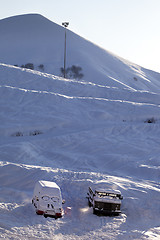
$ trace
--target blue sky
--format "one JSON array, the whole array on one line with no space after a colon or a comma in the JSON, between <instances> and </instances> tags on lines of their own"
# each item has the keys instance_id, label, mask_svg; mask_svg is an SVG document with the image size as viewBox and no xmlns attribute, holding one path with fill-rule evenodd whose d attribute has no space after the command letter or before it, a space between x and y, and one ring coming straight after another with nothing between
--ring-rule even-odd
<instances>
[{"instance_id":1,"label":"blue sky","mask_svg":"<svg viewBox=\"0 0 160 240\"><path fill-rule=\"evenodd\" d=\"M78 0L80 1L74 0L29 0L25 1L21 0L0 0L1 4L0 19L15 15L30 13L39 13L56 23L61 25L62 21L70 21L69 29L83 37L112 52L117 55L129 60L142 66L160 72L160 33L159 29L160 21L160 0Z\"/></svg>"}]
</instances>

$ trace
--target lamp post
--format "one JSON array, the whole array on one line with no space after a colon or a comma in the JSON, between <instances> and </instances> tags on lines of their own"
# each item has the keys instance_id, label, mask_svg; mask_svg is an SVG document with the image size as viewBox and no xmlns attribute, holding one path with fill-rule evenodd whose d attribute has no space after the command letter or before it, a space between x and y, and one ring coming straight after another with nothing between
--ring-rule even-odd
<instances>
[{"instance_id":1,"label":"lamp post","mask_svg":"<svg viewBox=\"0 0 160 240\"><path fill-rule=\"evenodd\" d=\"M70 22L63 22L62 24L65 28L65 39L64 52L64 79L66 76L66 28L68 27L69 23Z\"/></svg>"}]
</instances>

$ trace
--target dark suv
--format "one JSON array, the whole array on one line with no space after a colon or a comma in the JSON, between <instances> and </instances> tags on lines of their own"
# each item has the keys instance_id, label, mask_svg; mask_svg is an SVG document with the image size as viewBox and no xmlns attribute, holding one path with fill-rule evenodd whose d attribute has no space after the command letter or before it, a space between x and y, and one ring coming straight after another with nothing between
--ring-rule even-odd
<instances>
[{"instance_id":1,"label":"dark suv","mask_svg":"<svg viewBox=\"0 0 160 240\"><path fill-rule=\"evenodd\" d=\"M88 197L88 203L90 207L93 207L93 213L101 213L109 215L119 215L121 212L120 208L121 206L121 201L123 198L120 191L116 190L100 189L95 189L94 192L90 186L87 195L88 194L87 199Z\"/></svg>"}]
</instances>

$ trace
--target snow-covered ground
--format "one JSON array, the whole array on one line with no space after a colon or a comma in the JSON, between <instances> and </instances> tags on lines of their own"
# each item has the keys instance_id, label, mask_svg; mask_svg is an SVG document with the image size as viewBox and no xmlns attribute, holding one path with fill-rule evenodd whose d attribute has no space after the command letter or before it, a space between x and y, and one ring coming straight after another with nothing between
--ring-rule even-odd
<instances>
[{"instance_id":1,"label":"snow-covered ground","mask_svg":"<svg viewBox=\"0 0 160 240\"><path fill-rule=\"evenodd\" d=\"M81 59L82 64L90 67L82 81L61 78L49 73L29 70L1 63L0 72L0 162L0 239L77 239L87 240L92 239L116 240L141 239L158 240L160 235L160 221L159 217L160 211L160 137L160 96L159 92L160 86L160 74L142 68L119 58L70 33L84 43L78 51L86 57ZM31 202L35 182L41 179L45 180L54 181L61 187L63 197L66 201L64 208L64 216L57 220L36 215ZM88 207L86 197L89 186L97 185L120 190L124 198L122 202L122 214L117 217L97 216L92 214L92 209ZM93 59L94 55L98 57L91 63L88 59ZM14 64L8 56L8 63Z\"/></svg>"},{"instance_id":2,"label":"snow-covered ground","mask_svg":"<svg viewBox=\"0 0 160 240\"><path fill-rule=\"evenodd\" d=\"M147 92L128 90L96 85L91 83L67 80L43 73L23 69L1 64L0 78L1 82L0 90L1 96L0 109L1 107L0 118L1 122L0 131L0 180L1 184L0 191L0 231L1 239L126 239L158 239L160 232L160 222L159 218L160 208L159 200L160 196L159 182L160 176L159 158L160 152L160 126L159 122L160 110L159 105L160 95ZM54 181L61 187L63 196L66 201L64 206L65 214L62 219L55 220L36 215L31 203L35 182L40 179ZM98 185L120 190L124 197L122 204L122 213L119 217L94 216L87 204L86 194L89 186ZM145 120L155 118L156 123L146 123ZM34 135L35 132L40 134Z\"/></svg>"}]
</instances>

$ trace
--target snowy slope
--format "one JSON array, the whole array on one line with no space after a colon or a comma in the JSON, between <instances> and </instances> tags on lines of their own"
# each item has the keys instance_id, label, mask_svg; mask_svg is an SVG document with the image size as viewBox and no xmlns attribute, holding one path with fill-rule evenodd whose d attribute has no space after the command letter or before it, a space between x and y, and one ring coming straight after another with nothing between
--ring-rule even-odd
<instances>
[{"instance_id":1,"label":"snowy slope","mask_svg":"<svg viewBox=\"0 0 160 240\"><path fill-rule=\"evenodd\" d=\"M1 96L0 105L0 183L0 239L99 239L125 240L132 239L158 239L160 234L160 222L159 218L160 206L159 202L160 196L160 169L159 165L160 159L160 104L160 94L149 91L142 91L120 86L113 87L106 82L68 80L50 74L19 68L4 64L0 64L0 92ZM64 206L65 214L62 219L57 220L36 215L31 203L35 182L40 179L54 181L61 187L63 197L66 201ZM116 217L97 216L92 214L92 209L87 206L86 194L89 186L104 186L120 190L124 197L121 216ZM146 120L154 118L155 123L147 123ZM128 71L128 80L131 75Z\"/></svg>"},{"instance_id":2,"label":"snowy slope","mask_svg":"<svg viewBox=\"0 0 160 240\"><path fill-rule=\"evenodd\" d=\"M84 76L81 81L61 78L56 76L63 64L64 29L40 15L30 14L0 20L0 96L0 183L0 239L113 239L138 239L158 239L160 235L160 222L159 218L160 206L159 202L160 196L160 152L159 148L160 144L160 93L160 74L143 68L127 61L108 52L68 30L67 31L67 62L68 66L75 64L82 67ZM65 214L62 219L55 220L36 215L31 203L33 189L36 181L41 179L55 181L61 187L63 198L67 201L64 206ZM92 214L92 209L87 206L86 194L89 186L96 185L121 190L124 197L122 208L122 214L118 217L100 217ZM44 72L29 70L12 66L16 64L20 65L33 62L37 70L39 64L44 64ZM148 119L154 122L148 124Z\"/></svg>"},{"instance_id":3,"label":"snowy slope","mask_svg":"<svg viewBox=\"0 0 160 240\"><path fill-rule=\"evenodd\" d=\"M0 20L0 62L14 65L17 64L20 66L29 62L33 63L36 69L37 69L40 64L44 64L44 71L50 73L57 75L60 75L60 68L63 67L64 41L64 28L52 22L40 15L36 14L28 14L24 15L16 16ZM90 81L97 84L107 85L111 87L125 88L140 90L144 90L156 92L159 92L160 83L159 79L160 77L159 73L152 72L137 65L129 62L97 46L72 32L67 29L67 67L71 67L73 65L77 65L82 67L85 81Z\"/></svg>"}]
</instances>

